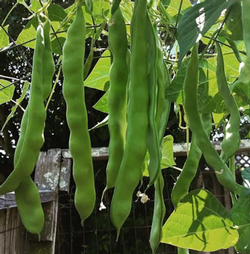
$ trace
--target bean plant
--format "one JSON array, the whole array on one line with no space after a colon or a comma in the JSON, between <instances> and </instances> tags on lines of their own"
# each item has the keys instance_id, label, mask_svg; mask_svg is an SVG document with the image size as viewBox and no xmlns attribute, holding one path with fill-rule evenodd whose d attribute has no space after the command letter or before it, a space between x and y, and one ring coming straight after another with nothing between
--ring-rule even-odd
<instances>
[{"instance_id":1,"label":"bean plant","mask_svg":"<svg viewBox=\"0 0 250 254\"><path fill-rule=\"evenodd\" d=\"M96 205L105 210L105 196L108 189L114 189L110 209L110 218L119 240L120 231L130 213L133 202L140 200L142 205L148 202L148 188L154 189L154 208L149 243L153 254L157 252L160 243L173 245L178 248L178 253L188 253L190 249L198 251L213 251L234 247L238 253L250 253L250 201L249 168L240 170L242 181L236 181L236 169L234 159L243 138L240 134L240 120L250 114L250 4L249 0L206 0L202 1L126 0L101 1L77 0L66 8L50 0L32 1L30 5L19 0L8 13L0 28L0 53L14 46L8 40L9 33L7 21L13 10L21 5L30 12L27 22L15 41L15 46L21 45L34 50L30 89L23 89L23 96L16 101L12 99L14 91L13 84L4 76L0 81L0 103L15 103L1 130L8 128L8 123L27 92L28 102L23 114L18 142L15 149L12 173L0 186L0 195L14 191L21 219L27 231L40 236L44 226L44 216L38 190L31 177L44 141L44 128L48 106L52 99L62 71L62 91L66 104L66 118L70 133L69 148L73 161L73 176L76 187L74 202L83 226ZM97 204L88 120L89 115L86 105L85 86L106 92L93 107L107 114L104 120L94 126L91 130L107 125L110 133L109 156L104 182L105 188L100 198L102 203ZM196 174L202 156L215 175L219 183L230 192L232 206L229 212L207 188L190 190L190 186ZM166 134L173 107L180 120L180 128L186 129L187 159L182 169L175 167L173 156L173 137ZM162 170L177 168L180 172L172 191L171 198L174 210L167 219L164 199L164 182ZM220 126L224 128L220 154L211 143L211 131ZM108 46L95 65L94 58L98 43L105 35L108 39ZM85 54L86 42L90 37L89 53Z\"/></svg>"}]
</instances>

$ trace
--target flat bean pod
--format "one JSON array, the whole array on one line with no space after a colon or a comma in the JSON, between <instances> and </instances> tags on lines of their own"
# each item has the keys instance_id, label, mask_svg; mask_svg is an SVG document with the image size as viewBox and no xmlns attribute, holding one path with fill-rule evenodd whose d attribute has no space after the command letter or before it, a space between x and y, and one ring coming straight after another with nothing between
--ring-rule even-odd
<instances>
[{"instance_id":1,"label":"flat bean pod","mask_svg":"<svg viewBox=\"0 0 250 254\"><path fill-rule=\"evenodd\" d=\"M149 175L149 183L147 189L155 182L158 176L160 169L160 163L161 161L160 156L160 152L159 131L157 128L156 114L157 106L157 67L156 63L157 59L157 35L149 17L149 15L147 12L147 36L149 52L148 56L149 68L148 82L149 88L149 96L148 115L149 123L147 136L148 150L150 159L148 167Z\"/></svg>"},{"instance_id":2,"label":"flat bean pod","mask_svg":"<svg viewBox=\"0 0 250 254\"><path fill-rule=\"evenodd\" d=\"M131 35L131 59L130 74L131 72L129 91L129 101L127 117L127 133L124 154L118 175L111 204L111 220L117 231L117 238L123 224L130 213L133 193L141 178L143 162L147 151L147 139L148 115L147 111L149 98L148 93L148 50L147 39L146 14L147 0L136 0L135 6L131 23L132 34Z\"/></svg>"},{"instance_id":3,"label":"flat bean pod","mask_svg":"<svg viewBox=\"0 0 250 254\"><path fill-rule=\"evenodd\" d=\"M158 133L158 145L160 161L162 156L161 145L169 115L170 109L170 102L165 96L167 88L170 83L170 78L169 73L163 60L162 48L161 47L158 39L158 35L156 30L154 26L154 35L156 39L156 62L157 86L156 113L155 118L156 126ZM165 208L163 192L164 188L164 178L163 180L161 169L159 163L158 175L156 180L154 183L155 190L154 201L154 207L153 218L150 235L150 245L152 253L156 253L158 247L160 243L162 236L162 230L163 222L165 215Z\"/></svg>"}]
</instances>

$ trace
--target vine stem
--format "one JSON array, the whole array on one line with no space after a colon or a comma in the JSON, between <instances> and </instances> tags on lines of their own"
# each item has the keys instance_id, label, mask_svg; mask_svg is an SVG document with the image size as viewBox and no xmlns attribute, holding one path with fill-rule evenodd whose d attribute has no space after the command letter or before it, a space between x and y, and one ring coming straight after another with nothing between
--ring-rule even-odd
<instances>
[{"instance_id":1,"label":"vine stem","mask_svg":"<svg viewBox=\"0 0 250 254\"><path fill-rule=\"evenodd\" d=\"M62 67L62 65L60 65L56 78L55 82L54 83L50 94L46 104L45 110L47 111L48 107L53 95L57 84L59 79ZM58 61L58 64L61 60L60 58Z\"/></svg>"},{"instance_id":2,"label":"vine stem","mask_svg":"<svg viewBox=\"0 0 250 254\"><path fill-rule=\"evenodd\" d=\"M17 1L12 7L6 16L1 25L1 26L5 26L4 25L7 20L9 16L16 7L17 7L18 3Z\"/></svg>"}]
</instances>

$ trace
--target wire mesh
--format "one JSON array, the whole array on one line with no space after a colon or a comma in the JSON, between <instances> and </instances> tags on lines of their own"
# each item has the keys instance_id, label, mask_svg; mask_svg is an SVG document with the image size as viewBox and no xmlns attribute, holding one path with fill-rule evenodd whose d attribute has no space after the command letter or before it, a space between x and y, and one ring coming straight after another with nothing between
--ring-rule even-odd
<instances>
[{"instance_id":1,"label":"wire mesh","mask_svg":"<svg viewBox=\"0 0 250 254\"><path fill-rule=\"evenodd\" d=\"M136 191L134 194L134 200L131 212L122 229L118 242L116 242L116 233L115 229L111 223L109 215L110 206L113 190L109 190L106 195L104 201L107 210L99 211L100 198L105 185L105 170L106 164L103 162L95 162L95 168L97 172L96 179L97 204L93 213L85 222L83 229L80 225L80 219L74 207L73 200L74 186L69 194L63 193L60 194L60 199L59 216L60 220L57 240L56 253L65 254L129 254L151 254L149 242L149 238L153 212L154 200L154 188L151 188L146 192L150 199L145 205L138 201L136 203ZM224 206L229 210L231 206L229 192L224 189L218 182L214 173L206 165L204 160L201 160L198 172L191 186L191 189L200 188L205 188L211 191ZM165 221L173 210L173 206L171 202L171 191L179 173L175 170L169 168L162 171L165 182L164 193L164 197L166 209ZM176 247L164 244L160 244L156 254L177 253ZM243 166L250 162L250 158L245 155L240 155L236 159L236 164L239 163ZM177 161L177 166L182 168L185 158L180 156ZM235 253L233 249L228 250L222 250L215 252L220 254ZM148 181L145 181L141 190L145 189ZM190 253L197 253L195 250Z\"/></svg>"}]
</instances>

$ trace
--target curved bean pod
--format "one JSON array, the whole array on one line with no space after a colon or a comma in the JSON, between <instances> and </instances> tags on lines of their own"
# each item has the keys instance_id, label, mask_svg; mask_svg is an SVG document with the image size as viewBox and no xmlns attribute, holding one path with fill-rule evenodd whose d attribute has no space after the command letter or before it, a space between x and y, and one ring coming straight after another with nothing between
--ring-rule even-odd
<instances>
[{"instance_id":1,"label":"curved bean pod","mask_svg":"<svg viewBox=\"0 0 250 254\"><path fill-rule=\"evenodd\" d=\"M198 55L197 44L193 49L191 59L188 65L185 79L184 84L184 105L188 121L190 128L195 136L196 141L198 146L202 151L206 161L211 167L215 170L218 181L226 188L231 191L239 195L242 193L243 187L239 185L235 182L232 174L227 166L222 160L211 143L205 132L198 110L197 95L198 73Z\"/></svg>"},{"instance_id":2,"label":"curved bean pod","mask_svg":"<svg viewBox=\"0 0 250 254\"><path fill-rule=\"evenodd\" d=\"M237 105L231 92L228 86L225 74L223 56L220 45L216 42L217 54L217 66L216 71L217 83L219 91L224 100L226 108L230 111L230 117L229 121L226 126L225 130L225 134L224 138L222 142L222 148L221 157L223 161L227 162L229 158L233 156L239 148L240 144L240 116Z\"/></svg>"}]
</instances>

